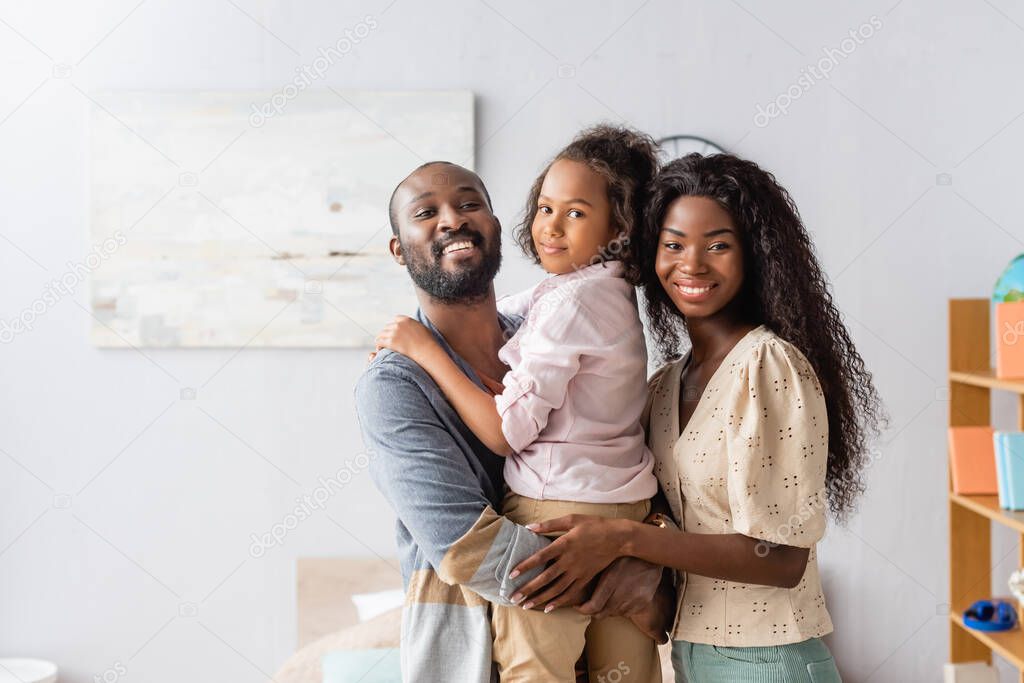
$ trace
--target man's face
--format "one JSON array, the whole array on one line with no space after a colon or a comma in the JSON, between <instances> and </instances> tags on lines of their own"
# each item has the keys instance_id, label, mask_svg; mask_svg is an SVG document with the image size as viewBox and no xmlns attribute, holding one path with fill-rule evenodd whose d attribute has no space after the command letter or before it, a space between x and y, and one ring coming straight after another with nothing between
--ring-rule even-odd
<instances>
[{"instance_id":1,"label":"man's face","mask_svg":"<svg viewBox=\"0 0 1024 683\"><path fill-rule=\"evenodd\" d=\"M433 164L417 171L403 182L395 196L394 204L399 234L391 239L391 251L397 262L406 266L415 284L434 299L443 303L473 303L487 297L501 261L500 224L492 212L478 178L467 170L455 165Z\"/></svg>"}]
</instances>

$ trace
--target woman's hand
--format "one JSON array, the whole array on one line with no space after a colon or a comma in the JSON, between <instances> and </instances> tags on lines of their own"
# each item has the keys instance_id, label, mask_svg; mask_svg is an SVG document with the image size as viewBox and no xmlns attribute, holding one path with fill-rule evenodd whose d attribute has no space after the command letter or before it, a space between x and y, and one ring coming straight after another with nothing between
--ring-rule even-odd
<instances>
[{"instance_id":1,"label":"woman's hand","mask_svg":"<svg viewBox=\"0 0 1024 683\"><path fill-rule=\"evenodd\" d=\"M393 321L385 326L375 339L376 347L374 354L384 348L390 349L403 354L419 364L424 366L424 360L432 351L441 350L434 336L423 324L416 320L406 316L397 316Z\"/></svg>"},{"instance_id":2,"label":"woman's hand","mask_svg":"<svg viewBox=\"0 0 1024 683\"><path fill-rule=\"evenodd\" d=\"M521 604L527 609L543 604L545 613L569 603L565 595L570 589L574 591L589 583L598 574L622 554L623 541L628 536L630 521L583 515L570 515L526 527L537 533L567 531L548 546L521 562L510 575L511 579L531 569L549 564L538 576L523 586L511 597L512 603Z\"/></svg>"}]
</instances>

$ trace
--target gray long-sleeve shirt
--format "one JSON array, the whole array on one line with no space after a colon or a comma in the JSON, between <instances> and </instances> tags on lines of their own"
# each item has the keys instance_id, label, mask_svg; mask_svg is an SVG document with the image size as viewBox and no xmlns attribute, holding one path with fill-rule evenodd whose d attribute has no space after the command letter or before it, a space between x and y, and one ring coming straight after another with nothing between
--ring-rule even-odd
<instances>
[{"instance_id":1,"label":"gray long-sleeve shirt","mask_svg":"<svg viewBox=\"0 0 1024 683\"><path fill-rule=\"evenodd\" d=\"M537 573L532 571L511 581L507 576L514 566L550 542L498 515L504 487L502 479L503 459L489 451L466 426L429 375L407 356L383 349L361 377L355 388L356 406L365 445L370 452L370 472L375 483L397 513L397 535L406 596L402 626L401 659L404 681L429 682L489 683L498 680L491 661L489 601L506 604L513 591ZM415 317L432 331L443 348L468 377L483 388L480 378L452 349L420 310ZM499 322L510 337L523 319L499 314Z\"/></svg>"}]
</instances>

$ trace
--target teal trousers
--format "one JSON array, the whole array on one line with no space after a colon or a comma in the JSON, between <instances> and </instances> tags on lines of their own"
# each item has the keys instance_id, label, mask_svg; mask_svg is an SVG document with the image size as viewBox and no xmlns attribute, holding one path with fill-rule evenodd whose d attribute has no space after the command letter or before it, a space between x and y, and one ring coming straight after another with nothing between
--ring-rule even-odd
<instances>
[{"instance_id":1,"label":"teal trousers","mask_svg":"<svg viewBox=\"0 0 1024 683\"><path fill-rule=\"evenodd\" d=\"M672 659L677 683L842 683L832 655L825 644L819 638L812 638L798 643L764 647L721 647L675 640L672 645Z\"/></svg>"}]
</instances>

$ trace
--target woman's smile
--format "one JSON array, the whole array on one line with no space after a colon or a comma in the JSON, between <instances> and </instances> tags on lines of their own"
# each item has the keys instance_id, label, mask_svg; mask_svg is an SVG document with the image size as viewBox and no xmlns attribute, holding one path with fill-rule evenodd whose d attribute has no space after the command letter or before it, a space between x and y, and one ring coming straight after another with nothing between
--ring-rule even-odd
<instances>
[{"instance_id":1,"label":"woman's smile","mask_svg":"<svg viewBox=\"0 0 1024 683\"><path fill-rule=\"evenodd\" d=\"M680 297L691 303L701 302L711 298L713 290L719 285L714 282L689 278L681 278L672 282L672 286L676 289Z\"/></svg>"}]
</instances>

